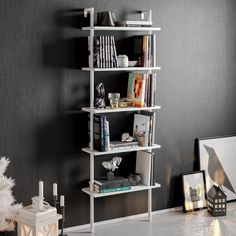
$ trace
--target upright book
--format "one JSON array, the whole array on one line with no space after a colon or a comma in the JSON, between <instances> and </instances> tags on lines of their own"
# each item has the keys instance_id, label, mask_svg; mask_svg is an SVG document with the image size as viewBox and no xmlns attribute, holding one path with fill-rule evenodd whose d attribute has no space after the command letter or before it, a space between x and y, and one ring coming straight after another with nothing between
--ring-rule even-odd
<instances>
[{"instance_id":1,"label":"upright book","mask_svg":"<svg viewBox=\"0 0 236 236\"><path fill-rule=\"evenodd\" d=\"M127 96L132 102L134 106L139 107L144 107L145 105L145 96L146 78L146 73L132 72L130 72L129 75L128 79Z\"/></svg>"},{"instance_id":2,"label":"upright book","mask_svg":"<svg viewBox=\"0 0 236 236\"><path fill-rule=\"evenodd\" d=\"M139 173L141 176L141 183L144 185L149 186L151 183L151 163L152 153L147 152L143 151L138 151L136 155L136 173Z\"/></svg>"}]
</instances>

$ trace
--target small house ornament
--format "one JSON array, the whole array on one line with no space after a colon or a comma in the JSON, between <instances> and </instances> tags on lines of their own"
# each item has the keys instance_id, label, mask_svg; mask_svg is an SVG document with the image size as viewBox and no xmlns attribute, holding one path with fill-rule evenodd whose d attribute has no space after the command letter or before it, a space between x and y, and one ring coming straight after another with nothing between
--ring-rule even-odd
<instances>
[{"instance_id":1,"label":"small house ornament","mask_svg":"<svg viewBox=\"0 0 236 236\"><path fill-rule=\"evenodd\" d=\"M43 211L36 211L32 205L30 205L21 209L17 218L16 217L17 225L17 235L20 236L58 236L58 222L62 217L61 215L57 214L56 210L57 209L53 207L49 207L47 210Z\"/></svg>"},{"instance_id":2,"label":"small house ornament","mask_svg":"<svg viewBox=\"0 0 236 236\"><path fill-rule=\"evenodd\" d=\"M214 185L213 185L209 191L207 195L208 201L208 212L213 216L225 216L227 212L227 197L221 187Z\"/></svg>"}]
</instances>

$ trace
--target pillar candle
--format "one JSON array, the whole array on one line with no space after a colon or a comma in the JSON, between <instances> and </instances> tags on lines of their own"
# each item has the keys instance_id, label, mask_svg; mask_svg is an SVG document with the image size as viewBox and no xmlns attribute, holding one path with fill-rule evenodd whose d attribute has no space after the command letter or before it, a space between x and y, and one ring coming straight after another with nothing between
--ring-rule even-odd
<instances>
[{"instance_id":1,"label":"pillar candle","mask_svg":"<svg viewBox=\"0 0 236 236\"><path fill-rule=\"evenodd\" d=\"M43 190L43 181L39 181L39 197L43 197L43 193L44 195Z\"/></svg>"},{"instance_id":2,"label":"pillar candle","mask_svg":"<svg viewBox=\"0 0 236 236\"><path fill-rule=\"evenodd\" d=\"M57 196L57 183L53 183L53 196Z\"/></svg>"},{"instance_id":3,"label":"pillar candle","mask_svg":"<svg viewBox=\"0 0 236 236\"><path fill-rule=\"evenodd\" d=\"M60 198L60 206L63 207L64 207L65 203L65 199L64 195L61 195Z\"/></svg>"}]
</instances>

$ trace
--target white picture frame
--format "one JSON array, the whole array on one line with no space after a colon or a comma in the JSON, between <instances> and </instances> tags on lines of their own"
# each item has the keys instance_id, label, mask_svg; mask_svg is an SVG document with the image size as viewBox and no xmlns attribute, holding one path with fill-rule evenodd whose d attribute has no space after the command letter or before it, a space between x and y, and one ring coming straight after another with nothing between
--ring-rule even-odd
<instances>
[{"instance_id":1,"label":"white picture frame","mask_svg":"<svg viewBox=\"0 0 236 236\"><path fill-rule=\"evenodd\" d=\"M220 185L227 196L227 201L236 200L236 172L235 168L236 164L236 136L225 136L223 137L214 137L210 138L198 139L198 144L199 162L200 170L205 170L206 182L206 191L208 192L213 185Z\"/></svg>"}]
</instances>

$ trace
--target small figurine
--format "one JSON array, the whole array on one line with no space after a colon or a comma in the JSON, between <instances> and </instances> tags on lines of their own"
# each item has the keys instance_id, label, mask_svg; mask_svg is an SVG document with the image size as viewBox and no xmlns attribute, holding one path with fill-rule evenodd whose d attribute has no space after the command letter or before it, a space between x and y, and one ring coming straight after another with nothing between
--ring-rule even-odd
<instances>
[{"instance_id":1,"label":"small figurine","mask_svg":"<svg viewBox=\"0 0 236 236\"><path fill-rule=\"evenodd\" d=\"M102 162L102 164L105 169L109 170L108 174L107 172L107 177L109 180L114 178L114 173L113 173L117 168L118 170L118 167L120 164L122 160L122 158L120 157L114 157L112 160L108 161L106 161Z\"/></svg>"},{"instance_id":2,"label":"small figurine","mask_svg":"<svg viewBox=\"0 0 236 236\"><path fill-rule=\"evenodd\" d=\"M106 107L105 100L105 91L104 84L102 83L100 83L96 86L95 91L95 105L94 103L95 108L104 108Z\"/></svg>"}]
</instances>

